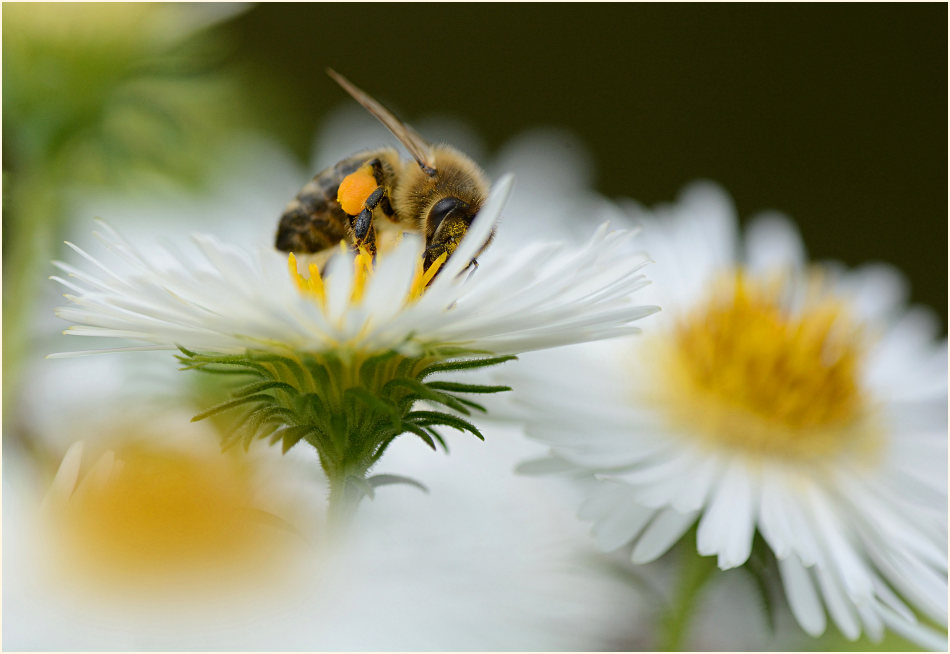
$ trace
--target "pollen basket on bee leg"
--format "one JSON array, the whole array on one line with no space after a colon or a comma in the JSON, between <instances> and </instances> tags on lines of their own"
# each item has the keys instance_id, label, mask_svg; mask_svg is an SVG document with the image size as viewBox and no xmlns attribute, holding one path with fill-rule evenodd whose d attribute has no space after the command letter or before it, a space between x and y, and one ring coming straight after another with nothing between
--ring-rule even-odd
<instances>
[{"instance_id":1,"label":"pollen basket on bee leg","mask_svg":"<svg viewBox=\"0 0 950 654\"><path fill-rule=\"evenodd\" d=\"M371 166L367 165L346 176L340 183L337 195L337 200L345 213L349 215L358 215L363 209L367 199L379 186Z\"/></svg>"}]
</instances>

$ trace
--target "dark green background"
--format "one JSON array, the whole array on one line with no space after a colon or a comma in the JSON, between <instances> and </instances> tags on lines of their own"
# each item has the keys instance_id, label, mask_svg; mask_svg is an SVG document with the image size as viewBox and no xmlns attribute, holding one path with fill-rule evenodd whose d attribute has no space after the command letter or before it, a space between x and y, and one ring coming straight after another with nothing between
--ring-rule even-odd
<instances>
[{"instance_id":1,"label":"dark green background","mask_svg":"<svg viewBox=\"0 0 950 654\"><path fill-rule=\"evenodd\" d=\"M523 129L543 123L568 128L590 147L595 163L597 189L610 196L630 196L647 203L670 200L684 183L701 176L720 182L730 191L743 217L767 207L782 210L798 220L812 255L853 264L880 259L899 265L913 282L913 298L946 315L947 117L947 7L943 5L860 5L423 4L270 4L257 6L222 28L231 33L234 60L264 99L259 117L304 159L320 116L346 99L322 70L331 65L398 110L405 120L436 111L461 116L495 148Z\"/></svg>"}]
</instances>

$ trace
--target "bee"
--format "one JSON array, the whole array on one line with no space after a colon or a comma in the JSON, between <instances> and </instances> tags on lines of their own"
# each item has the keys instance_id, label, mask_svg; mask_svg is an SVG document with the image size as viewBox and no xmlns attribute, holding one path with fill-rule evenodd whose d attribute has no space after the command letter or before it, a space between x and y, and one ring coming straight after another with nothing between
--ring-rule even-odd
<instances>
[{"instance_id":1,"label":"bee","mask_svg":"<svg viewBox=\"0 0 950 654\"><path fill-rule=\"evenodd\" d=\"M414 161L402 160L395 148L387 147L359 152L316 174L287 206L280 218L276 239L276 249L301 254L317 253L344 241L356 249L362 248L376 254L377 231L396 230L420 233L425 238L424 265L427 270L441 255L452 256L488 196L489 183L485 174L467 155L446 144L431 145L374 99L330 68L326 72L361 105L383 124L407 149ZM491 235L479 252L483 251L491 240Z\"/></svg>"}]
</instances>

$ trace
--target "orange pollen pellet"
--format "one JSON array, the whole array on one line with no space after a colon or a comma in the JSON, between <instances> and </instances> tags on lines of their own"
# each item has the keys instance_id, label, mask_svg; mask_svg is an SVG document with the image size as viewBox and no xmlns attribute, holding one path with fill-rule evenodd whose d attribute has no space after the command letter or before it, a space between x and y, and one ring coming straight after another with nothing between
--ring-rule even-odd
<instances>
[{"instance_id":1,"label":"orange pollen pellet","mask_svg":"<svg viewBox=\"0 0 950 654\"><path fill-rule=\"evenodd\" d=\"M365 201L374 190L378 187L378 183L372 173L372 167L364 166L343 179L338 189L337 200L347 215L358 215L364 207Z\"/></svg>"}]
</instances>

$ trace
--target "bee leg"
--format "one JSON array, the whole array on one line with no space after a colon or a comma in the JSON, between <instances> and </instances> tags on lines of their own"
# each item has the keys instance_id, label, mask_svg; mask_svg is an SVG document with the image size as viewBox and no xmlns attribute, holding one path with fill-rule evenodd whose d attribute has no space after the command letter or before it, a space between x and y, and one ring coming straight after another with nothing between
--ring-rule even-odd
<instances>
[{"instance_id":1,"label":"bee leg","mask_svg":"<svg viewBox=\"0 0 950 654\"><path fill-rule=\"evenodd\" d=\"M379 186L368 196L364 203L364 207L353 223L353 228L357 246L362 246L367 239L367 236L372 233L373 239L373 244L372 249L375 250L375 229L371 233L373 211L385 197L385 187Z\"/></svg>"},{"instance_id":2,"label":"bee leg","mask_svg":"<svg viewBox=\"0 0 950 654\"><path fill-rule=\"evenodd\" d=\"M471 278L476 272L479 266L477 259L472 259L469 265L458 274L457 277L461 277L462 275L467 273L466 280L470 280Z\"/></svg>"},{"instance_id":3,"label":"bee leg","mask_svg":"<svg viewBox=\"0 0 950 654\"><path fill-rule=\"evenodd\" d=\"M375 260L376 252L376 235L375 228L371 223L364 238L356 247L356 250L363 250L369 252Z\"/></svg>"},{"instance_id":4,"label":"bee leg","mask_svg":"<svg viewBox=\"0 0 950 654\"><path fill-rule=\"evenodd\" d=\"M372 210L368 208L364 208L353 222L353 226L354 234L357 244L360 244L366 237L372 225Z\"/></svg>"},{"instance_id":5,"label":"bee leg","mask_svg":"<svg viewBox=\"0 0 950 654\"><path fill-rule=\"evenodd\" d=\"M386 191L385 187L377 186L375 191L371 192L363 204L363 209L353 222L353 234L358 242L363 240L369 231L369 227L373 224L373 211L379 203Z\"/></svg>"}]
</instances>

